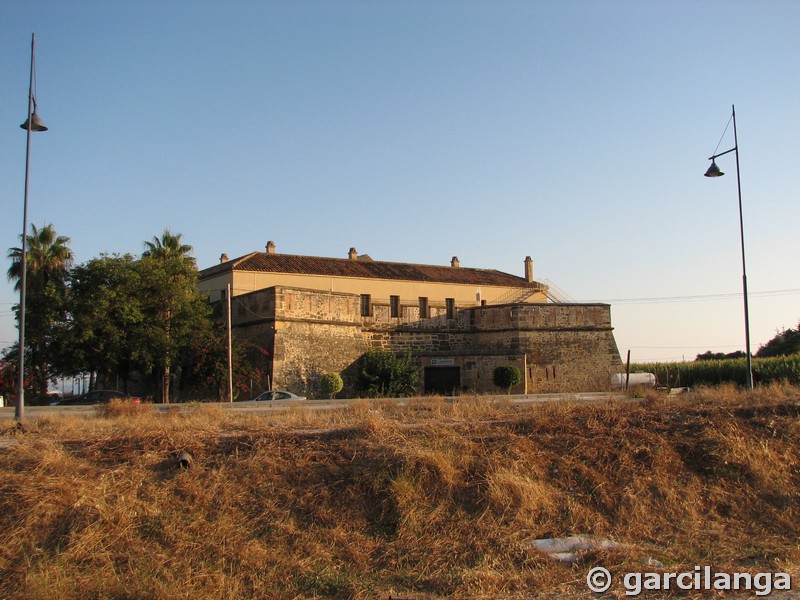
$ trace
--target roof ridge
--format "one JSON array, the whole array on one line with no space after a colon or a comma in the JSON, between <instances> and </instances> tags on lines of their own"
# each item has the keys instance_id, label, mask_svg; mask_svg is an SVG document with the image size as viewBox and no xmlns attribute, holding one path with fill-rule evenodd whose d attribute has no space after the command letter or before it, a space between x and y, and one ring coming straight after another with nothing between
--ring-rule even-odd
<instances>
[{"instance_id":1,"label":"roof ridge","mask_svg":"<svg viewBox=\"0 0 800 600\"><path fill-rule=\"evenodd\" d=\"M467 269L477 271L489 271L517 277L517 276L500 270L491 268L473 267L464 266L454 267L444 264L440 265L427 263L418 263L402 261L389 261L372 258L368 261L353 260L346 257L332 257L309 255L282 253L271 253L255 251L228 262L239 262L254 255L271 256L279 257L278 256L298 258L316 259L342 261L344 262L381 263L395 265L404 265L429 268L460 269Z\"/></svg>"},{"instance_id":2,"label":"roof ridge","mask_svg":"<svg viewBox=\"0 0 800 600\"><path fill-rule=\"evenodd\" d=\"M220 264L231 264L232 267L250 258L254 255L260 252L254 251L249 253L233 259L232 259ZM216 266L218 265L213 265Z\"/></svg>"},{"instance_id":3,"label":"roof ridge","mask_svg":"<svg viewBox=\"0 0 800 600\"><path fill-rule=\"evenodd\" d=\"M437 265L418 263L376 260L355 260L351 258L327 257L254 251L200 271L200 278L204 279L235 271L333 276L337 277L446 283L451 284L482 285L506 287L530 287L524 277L495 269L476 267L463 267L459 265Z\"/></svg>"}]
</instances>

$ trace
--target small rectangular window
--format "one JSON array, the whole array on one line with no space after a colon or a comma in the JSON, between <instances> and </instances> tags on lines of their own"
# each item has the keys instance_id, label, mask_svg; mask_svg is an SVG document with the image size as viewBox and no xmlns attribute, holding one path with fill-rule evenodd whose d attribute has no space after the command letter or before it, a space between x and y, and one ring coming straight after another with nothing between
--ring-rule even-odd
<instances>
[{"instance_id":1,"label":"small rectangular window","mask_svg":"<svg viewBox=\"0 0 800 600\"><path fill-rule=\"evenodd\" d=\"M428 297L419 297L419 313L420 319L424 319L429 317L428 306Z\"/></svg>"},{"instance_id":2,"label":"small rectangular window","mask_svg":"<svg viewBox=\"0 0 800 600\"><path fill-rule=\"evenodd\" d=\"M393 318L398 318L400 315L400 300L399 296L392 295L390 298L390 316Z\"/></svg>"},{"instance_id":3,"label":"small rectangular window","mask_svg":"<svg viewBox=\"0 0 800 600\"><path fill-rule=\"evenodd\" d=\"M371 313L371 296L368 294L361 294L361 317L369 317Z\"/></svg>"},{"instance_id":4,"label":"small rectangular window","mask_svg":"<svg viewBox=\"0 0 800 600\"><path fill-rule=\"evenodd\" d=\"M455 298L446 298L446 319L455 319Z\"/></svg>"}]
</instances>

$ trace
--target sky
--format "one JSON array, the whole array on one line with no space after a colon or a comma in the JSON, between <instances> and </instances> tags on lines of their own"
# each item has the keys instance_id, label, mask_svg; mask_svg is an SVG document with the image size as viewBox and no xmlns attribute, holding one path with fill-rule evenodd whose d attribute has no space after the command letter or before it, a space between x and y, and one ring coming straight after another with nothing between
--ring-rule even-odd
<instances>
[{"instance_id":1,"label":"sky","mask_svg":"<svg viewBox=\"0 0 800 600\"><path fill-rule=\"evenodd\" d=\"M378 260L446 265L457 255L462 267L497 269L522 276L524 257L533 257L535 275L577 302L609 302L618 350L635 362L693 360L698 353L745 350L742 266L735 152L717 159L726 177L703 178L711 155L734 147L732 107L736 110L752 351L800 321L800 172L794 160L800 135L799 3L794 1L355 1L5 0L0 8L0 238L5 273L8 247L19 246L23 218L26 133L18 126L26 119L32 33L36 35L36 97L39 113L50 131L32 134L30 151L29 224L52 225L70 241L77 264L107 253L142 254L144 243L168 228L193 247L199 268L259 250L273 239L280 253L346 258L350 246ZM0 280L0 348L18 339L12 308L19 296L4 276Z\"/></svg>"}]
</instances>

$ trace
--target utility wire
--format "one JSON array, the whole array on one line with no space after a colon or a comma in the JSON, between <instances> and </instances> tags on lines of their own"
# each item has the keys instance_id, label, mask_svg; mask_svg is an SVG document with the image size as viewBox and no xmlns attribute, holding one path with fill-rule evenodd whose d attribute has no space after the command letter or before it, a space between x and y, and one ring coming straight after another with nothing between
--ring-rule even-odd
<instances>
[{"instance_id":1,"label":"utility wire","mask_svg":"<svg viewBox=\"0 0 800 600\"><path fill-rule=\"evenodd\" d=\"M694 302L737 299L741 299L742 295L739 291L738 293L716 294L681 296L638 298L622 298L603 300L594 300L589 302L607 303L610 304L640 304ZM748 297L768 297L800 294L800 289L786 289L782 290L774 290L758 292L749 292Z\"/></svg>"}]
</instances>

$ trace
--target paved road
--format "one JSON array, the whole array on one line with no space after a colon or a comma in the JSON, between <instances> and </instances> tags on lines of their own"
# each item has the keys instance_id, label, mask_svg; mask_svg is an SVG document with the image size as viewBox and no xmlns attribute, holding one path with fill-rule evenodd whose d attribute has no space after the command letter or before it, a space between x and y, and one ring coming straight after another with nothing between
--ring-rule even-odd
<instances>
[{"instance_id":1,"label":"paved road","mask_svg":"<svg viewBox=\"0 0 800 600\"><path fill-rule=\"evenodd\" d=\"M488 402L508 399L515 404L541 404L560 401L585 402L631 401L631 397L619 392L584 392L586 393L540 394L482 396L479 398ZM209 403L234 412L268 412L287 409L293 406L301 406L310 410L329 410L346 407L357 400L352 399L255 402L253 401L213 403ZM96 406L25 406L25 418L34 418L41 415L55 415L60 414L76 416L81 415L89 417L96 413ZM190 410L197 405L191 402L166 405L154 405L155 409L165 412L171 410ZM15 407L0 408L0 419L14 419ZM408 403L408 398L383 398L381 402L396 402L399 406ZM457 402L471 397L446 397L444 402Z\"/></svg>"}]
</instances>

